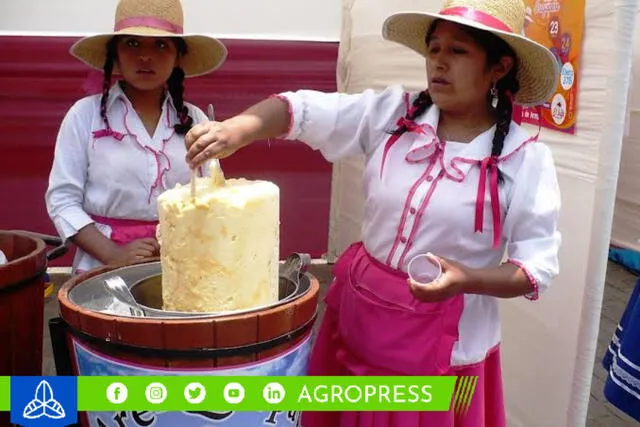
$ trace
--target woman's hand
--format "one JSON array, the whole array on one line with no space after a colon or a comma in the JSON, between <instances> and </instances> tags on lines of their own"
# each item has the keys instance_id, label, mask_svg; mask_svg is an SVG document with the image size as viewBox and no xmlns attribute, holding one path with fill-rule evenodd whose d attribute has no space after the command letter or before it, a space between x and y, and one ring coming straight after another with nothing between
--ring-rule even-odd
<instances>
[{"instance_id":1,"label":"woman's hand","mask_svg":"<svg viewBox=\"0 0 640 427\"><path fill-rule=\"evenodd\" d=\"M227 157L248 143L242 136L242 131L236 127L231 126L223 122L216 122L208 121L196 125L185 135L185 141L187 148L186 160L192 169L197 168L209 159Z\"/></svg>"},{"instance_id":2,"label":"woman's hand","mask_svg":"<svg viewBox=\"0 0 640 427\"><path fill-rule=\"evenodd\" d=\"M159 256L160 247L155 238L143 238L134 241L124 246L115 249L108 262L110 264L114 264L119 265L135 263L144 259Z\"/></svg>"},{"instance_id":3,"label":"woman's hand","mask_svg":"<svg viewBox=\"0 0 640 427\"><path fill-rule=\"evenodd\" d=\"M464 292L466 285L473 281L473 270L457 262L434 256L440 264L443 272L439 278L428 284L419 284L408 278L408 282L411 292L415 298L423 302L440 302Z\"/></svg>"},{"instance_id":4,"label":"woman's hand","mask_svg":"<svg viewBox=\"0 0 640 427\"><path fill-rule=\"evenodd\" d=\"M222 122L207 122L196 125L185 135L185 141L188 151L185 159L191 168L195 169L211 158L223 158L229 156L239 149L257 140L275 138L284 134L289 128L290 120L288 103L277 98L271 97L256 104L240 114Z\"/></svg>"}]
</instances>

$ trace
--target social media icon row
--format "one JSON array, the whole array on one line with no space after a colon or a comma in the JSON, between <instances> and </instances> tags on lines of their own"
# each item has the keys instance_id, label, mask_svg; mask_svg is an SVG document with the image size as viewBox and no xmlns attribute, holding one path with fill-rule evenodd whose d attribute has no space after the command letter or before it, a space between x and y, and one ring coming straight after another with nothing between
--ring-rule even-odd
<instances>
[{"instance_id":1,"label":"social media icon row","mask_svg":"<svg viewBox=\"0 0 640 427\"><path fill-rule=\"evenodd\" d=\"M153 404L161 404L167 399L167 388L161 383L155 382L148 385L145 390L145 397L147 401ZM111 383L107 388L106 393L107 400L114 404L123 404L128 398L128 389L123 383ZM189 383L184 389L184 397L187 402L194 404L202 403L206 397L206 389L201 383Z\"/></svg>"},{"instance_id":2,"label":"social media icon row","mask_svg":"<svg viewBox=\"0 0 640 427\"><path fill-rule=\"evenodd\" d=\"M264 401L270 404L278 404L282 402L286 395L285 389L280 383L272 382L263 387L262 394ZM236 382L231 382L226 385L223 390L223 397L226 402L236 405L244 401L246 393L243 385ZM184 397L187 402L193 404L199 404L203 402L207 394L206 388L200 383L194 382L187 385L184 389ZM114 404L123 404L128 398L128 388L122 383L116 382L109 385L106 391L106 396L108 401ZM150 384L146 387L145 394L146 400L153 404L161 404L167 399L167 388L161 383L155 382Z\"/></svg>"}]
</instances>

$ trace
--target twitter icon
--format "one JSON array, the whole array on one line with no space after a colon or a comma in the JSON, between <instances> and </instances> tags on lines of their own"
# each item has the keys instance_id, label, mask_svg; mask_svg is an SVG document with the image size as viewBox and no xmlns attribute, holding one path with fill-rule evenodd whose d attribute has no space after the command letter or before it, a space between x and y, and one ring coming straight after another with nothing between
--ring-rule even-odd
<instances>
[{"instance_id":1,"label":"twitter icon","mask_svg":"<svg viewBox=\"0 0 640 427\"><path fill-rule=\"evenodd\" d=\"M184 396L187 402L191 404L199 404L203 402L206 397L206 390L202 383L194 382L187 385L184 390Z\"/></svg>"}]
</instances>

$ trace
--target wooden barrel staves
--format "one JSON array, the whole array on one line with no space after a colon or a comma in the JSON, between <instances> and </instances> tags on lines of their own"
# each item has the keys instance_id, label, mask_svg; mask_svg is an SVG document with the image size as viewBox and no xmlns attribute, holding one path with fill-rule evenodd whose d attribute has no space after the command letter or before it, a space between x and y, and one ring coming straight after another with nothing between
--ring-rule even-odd
<instances>
[{"instance_id":1,"label":"wooden barrel staves","mask_svg":"<svg viewBox=\"0 0 640 427\"><path fill-rule=\"evenodd\" d=\"M0 266L0 338L1 347L0 354L0 376L42 376L43 328L44 306L44 278L47 267L47 261L65 253L66 249L59 238L22 231L9 231L1 230L0 235L0 249L6 257L8 262ZM0 413L0 425L9 425L9 413ZM47 253L47 244L56 245L56 249Z\"/></svg>"},{"instance_id":2,"label":"wooden barrel staves","mask_svg":"<svg viewBox=\"0 0 640 427\"><path fill-rule=\"evenodd\" d=\"M69 359L69 375L170 375L187 372L191 375L230 375L266 375L305 375L318 302L319 284L316 278L307 273L301 273L300 278L306 282L305 291L296 297L286 299L271 307L237 314L180 318L133 317L126 315L114 315L78 304L73 295L78 287L90 285L96 289L89 292L92 301L99 299L98 294L104 291L103 278L119 270L106 266L73 278L63 285L58 295L64 334L52 332L52 339L64 339L67 352L65 356L56 355L56 365L66 363L62 359ZM266 413L239 413L234 414L234 420L228 424L219 419L215 425L261 425L270 415ZM195 419L193 413L181 421L178 414L165 413L157 416L175 417L157 425L202 425L208 421L204 412L203 419ZM114 413L93 413L80 415L83 426L110 425L107 420L113 420ZM296 415L289 414L288 419L278 423L279 426L296 426ZM146 268L151 264L143 263L128 269Z\"/></svg>"}]
</instances>

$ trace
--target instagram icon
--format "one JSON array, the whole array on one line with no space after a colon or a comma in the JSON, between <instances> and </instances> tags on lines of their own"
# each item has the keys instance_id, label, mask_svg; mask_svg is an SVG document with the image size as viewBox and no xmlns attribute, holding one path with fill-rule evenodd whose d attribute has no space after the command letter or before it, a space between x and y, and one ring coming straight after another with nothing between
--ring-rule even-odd
<instances>
[{"instance_id":1,"label":"instagram icon","mask_svg":"<svg viewBox=\"0 0 640 427\"><path fill-rule=\"evenodd\" d=\"M154 404L158 404L162 403L166 400L167 394L167 390L165 386L161 383L152 383L148 385L145 391L145 396L148 402Z\"/></svg>"}]
</instances>

